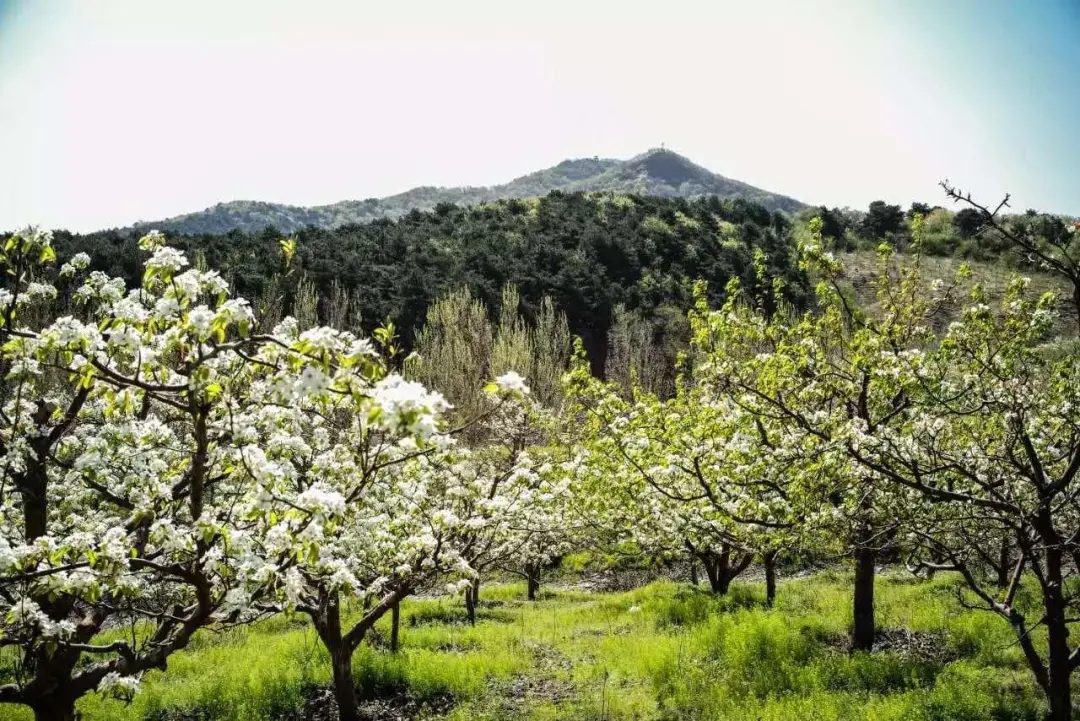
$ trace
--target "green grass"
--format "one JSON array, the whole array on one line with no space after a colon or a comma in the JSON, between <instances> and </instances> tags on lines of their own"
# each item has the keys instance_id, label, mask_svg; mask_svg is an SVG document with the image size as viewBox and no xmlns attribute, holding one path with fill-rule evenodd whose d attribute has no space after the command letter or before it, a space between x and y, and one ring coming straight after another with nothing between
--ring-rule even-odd
<instances>
[{"instance_id":1,"label":"green grass","mask_svg":"<svg viewBox=\"0 0 1080 721\"><path fill-rule=\"evenodd\" d=\"M920 583L900 575L880 577L877 591L879 628L903 629L935 639L931 653L902 649L850 655L843 649L850 617L850 577L829 571L809 578L781 582L776 609L763 609L764 589L758 584L737 585L725 599L681 584L662 582L625 593L601 594L565 590L537 603L526 602L521 584L485 587L477 627L465 626L463 605L456 599L415 599L403 606L400 653L365 646L357 653L354 670L362 695L404 691L419 702L454 697L448 719L734 719L874 719L1039 719L1043 705L1007 626L997 618L959 608L948 577ZM147 675L143 691L131 706L90 696L79 704L85 719L269 719L298 708L306 689L329 681L327 659L309 628L297 619L279 618L253 628L201 634L192 648L171 658L168 673ZM29 718L11 709L1 709L0 719Z\"/></svg>"}]
</instances>

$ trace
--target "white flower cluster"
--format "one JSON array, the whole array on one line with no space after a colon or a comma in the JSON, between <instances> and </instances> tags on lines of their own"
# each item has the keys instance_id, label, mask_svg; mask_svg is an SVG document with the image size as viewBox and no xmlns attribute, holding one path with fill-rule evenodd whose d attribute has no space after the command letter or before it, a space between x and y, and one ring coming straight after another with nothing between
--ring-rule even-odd
<instances>
[{"instance_id":1,"label":"white flower cluster","mask_svg":"<svg viewBox=\"0 0 1080 721\"><path fill-rule=\"evenodd\" d=\"M140 679L134 676L123 676L114 671L108 673L102 678L97 687L97 691L104 696L130 701L139 690L140 686Z\"/></svg>"},{"instance_id":2,"label":"white flower cluster","mask_svg":"<svg viewBox=\"0 0 1080 721\"><path fill-rule=\"evenodd\" d=\"M523 377L514 371L508 371L495 379L495 386L499 391L516 396L524 396L529 394L530 390Z\"/></svg>"}]
</instances>

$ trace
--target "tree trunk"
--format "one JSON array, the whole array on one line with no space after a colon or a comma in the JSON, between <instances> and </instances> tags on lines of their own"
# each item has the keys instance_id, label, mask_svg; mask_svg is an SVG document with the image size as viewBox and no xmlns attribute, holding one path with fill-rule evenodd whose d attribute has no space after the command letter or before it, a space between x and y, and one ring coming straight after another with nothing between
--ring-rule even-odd
<instances>
[{"instance_id":1,"label":"tree trunk","mask_svg":"<svg viewBox=\"0 0 1080 721\"><path fill-rule=\"evenodd\" d=\"M755 556L746 553L732 565L732 547L724 545L719 552L707 551L699 552L698 556L706 572L712 592L718 595L724 595L729 592L732 581L743 572Z\"/></svg>"},{"instance_id":2,"label":"tree trunk","mask_svg":"<svg viewBox=\"0 0 1080 721\"><path fill-rule=\"evenodd\" d=\"M711 590L718 595L726 595L730 590L731 578L725 573L719 573L715 581L711 583Z\"/></svg>"},{"instance_id":3,"label":"tree trunk","mask_svg":"<svg viewBox=\"0 0 1080 721\"><path fill-rule=\"evenodd\" d=\"M70 694L53 692L39 702L32 705L35 721L76 721L75 700Z\"/></svg>"},{"instance_id":4,"label":"tree trunk","mask_svg":"<svg viewBox=\"0 0 1080 721\"><path fill-rule=\"evenodd\" d=\"M854 554L853 622L852 651L870 651L873 647L875 632L874 607L875 552L868 548L859 548Z\"/></svg>"},{"instance_id":5,"label":"tree trunk","mask_svg":"<svg viewBox=\"0 0 1080 721\"><path fill-rule=\"evenodd\" d=\"M466 604L469 624L474 627L476 623L476 610L479 602L480 578L473 579L472 585L466 591Z\"/></svg>"},{"instance_id":6,"label":"tree trunk","mask_svg":"<svg viewBox=\"0 0 1080 721\"><path fill-rule=\"evenodd\" d=\"M312 615L316 631L330 655L335 700L338 704L340 721L362 721L360 714L359 703L352 675L352 649L343 636L338 592L331 592L318 612Z\"/></svg>"},{"instance_id":7,"label":"tree trunk","mask_svg":"<svg viewBox=\"0 0 1080 721\"><path fill-rule=\"evenodd\" d=\"M713 553L702 553L702 562L705 567L711 589L714 594L724 595L729 591L730 583L729 572L730 558L730 551L724 549L719 554Z\"/></svg>"},{"instance_id":8,"label":"tree trunk","mask_svg":"<svg viewBox=\"0 0 1080 721\"><path fill-rule=\"evenodd\" d=\"M691 555L689 558L690 572L690 583L695 587L699 584L698 569L698 564L695 556Z\"/></svg>"},{"instance_id":9,"label":"tree trunk","mask_svg":"<svg viewBox=\"0 0 1080 721\"><path fill-rule=\"evenodd\" d=\"M763 555L763 563L765 572L766 594L766 606L772 608L775 602L776 590L776 570L775 566L776 552L771 552Z\"/></svg>"},{"instance_id":10,"label":"tree trunk","mask_svg":"<svg viewBox=\"0 0 1080 721\"><path fill-rule=\"evenodd\" d=\"M392 653L397 653L399 645L400 611L400 602L396 602L392 607L391 614L391 630L390 647Z\"/></svg>"},{"instance_id":11,"label":"tree trunk","mask_svg":"<svg viewBox=\"0 0 1080 721\"><path fill-rule=\"evenodd\" d=\"M467 620L470 626L475 626L476 622L476 598L474 592L474 588L471 586L465 590L465 600L467 615Z\"/></svg>"},{"instance_id":12,"label":"tree trunk","mask_svg":"<svg viewBox=\"0 0 1080 721\"><path fill-rule=\"evenodd\" d=\"M539 570L534 566L530 566L526 568L527 578L527 597L529 601L536 601L540 585L539 574Z\"/></svg>"},{"instance_id":13,"label":"tree trunk","mask_svg":"<svg viewBox=\"0 0 1080 721\"><path fill-rule=\"evenodd\" d=\"M358 699L352 675L352 654L346 647L340 647L332 655L333 678L335 699L338 705L340 721L362 721Z\"/></svg>"},{"instance_id":14,"label":"tree trunk","mask_svg":"<svg viewBox=\"0 0 1080 721\"><path fill-rule=\"evenodd\" d=\"M1070 651L1068 640L1069 632L1066 616L1066 602L1063 591L1062 558L1060 547L1054 546L1046 550L1046 582L1043 588L1043 595L1045 618L1048 636L1047 692L1050 709L1049 719L1053 721L1069 721L1072 711L1070 681L1071 672Z\"/></svg>"}]
</instances>

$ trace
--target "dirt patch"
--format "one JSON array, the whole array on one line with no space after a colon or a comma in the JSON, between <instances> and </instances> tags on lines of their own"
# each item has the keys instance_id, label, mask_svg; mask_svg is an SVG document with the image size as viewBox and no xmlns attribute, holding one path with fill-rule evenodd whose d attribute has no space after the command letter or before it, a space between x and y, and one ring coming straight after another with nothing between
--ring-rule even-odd
<instances>
[{"instance_id":1,"label":"dirt patch","mask_svg":"<svg viewBox=\"0 0 1080 721\"><path fill-rule=\"evenodd\" d=\"M945 634L941 632L915 631L903 628L879 630L876 635L874 650L878 651L898 653L916 660L943 664L955 659L955 654L950 648Z\"/></svg>"},{"instance_id":2,"label":"dirt patch","mask_svg":"<svg viewBox=\"0 0 1080 721\"><path fill-rule=\"evenodd\" d=\"M559 703L572 699L575 695L575 687L567 680L558 676L562 672L569 672L573 667L573 662L556 648L546 644L531 643L522 648L522 652L528 654L533 662L531 673L519 675L509 679L494 679L489 682L489 691L494 700L494 706L502 717L515 718L523 715L530 704L541 702Z\"/></svg>"},{"instance_id":3,"label":"dirt patch","mask_svg":"<svg viewBox=\"0 0 1080 721\"><path fill-rule=\"evenodd\" d=\"M641 587L659 579L668 578L667 574L651 569L625 569L613 570L609 569L585 575L580 582L571 587L574 590L598 593L609 593L629 591Z\"/></svg>"},{"instance_id":4,"label":"dirt patch","mask_svg":"<svg viewBox=\"0 0 1080 721\"><path fill-rule=\"evenodd\" d=\"M573 637L582 638L580 637L593 638L604 638L629 635L633 630L631 626L622 624L601 628L586 628L575 631Z\"/></svg>"},{"instance_id":5,"label":"dirt patch","mask_svg":"<svg viewBox=\"0 0 1080 721\"><path fill-rule=\"evenodd\" d=\"M488 688L493 696L500 700L496 703L503 711L521 707L530 703L543 702L559 703L573 698L575 694L573 686L567 681L550 677L522 676L507 680L492 681Z\"/></svg>"},{"instance_id":6,"label":"dirt patch","mask_svg":"<svg viewBox=\"0 0 1080 721\"><path fill-rule=\"evenodd\" d=\"M421 719L429 719L444 715L454 707L454 698L447 694L421 700L414 698L405 691L396 690L382 694L376 697L362 698L360 704L362 717L371 721L415 721ZM310 688L305 694L303 707L295 712L281 717L282 721L338 721L338 709L332 688L323 686Z\"/></svg>"},{"instance_id":7,"label":"dirt patch","mask_svg":"<svg viewBox=\"0 0 1080 721\"><path fill-rule=\"evenodd\" d=\"M943 664L956 660L957 656L948 643L946 636L943 632L915 631L905 628L879 629L876 634L872 653L891 652L913 660L937 664ZM821 640L835 651L847 653L851 650L850 634L830 634Z\"/></svg>"}]
</instances>

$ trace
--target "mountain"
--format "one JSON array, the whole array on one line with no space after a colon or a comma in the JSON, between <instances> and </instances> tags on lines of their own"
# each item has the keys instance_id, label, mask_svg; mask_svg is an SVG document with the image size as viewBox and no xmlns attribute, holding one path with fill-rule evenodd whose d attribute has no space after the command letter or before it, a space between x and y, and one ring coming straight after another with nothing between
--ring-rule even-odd
<instances>
[{"instance_id":1,"label":"mountain","mask_svg":"<svg viewBox=\"0 0 1080 721\"><path fill-rule=\"evenodd\" d=\"M717 174L670 150L654 149L628 160L590 158L566 160L553 167L538 171L497 186L448 188L424 186L381 199L351 200L322 206L304 207L254 201L235 201L218 204L208 209L155 222L139 222L133 227L137 230L157 229L181 234L224 233L234 229L254 232L271 225L284 233L291 233L308 226L332 228L352 223L399 217L414 209L428 210L441 203L465 205L501 199L543 196L554 190L596 192L631 193L664 197L694 197L714 195L724 198L738 197L758 202L770 210L797 211L806 206L793 198L772 193Z\"/></svg>"}]
</instances>

